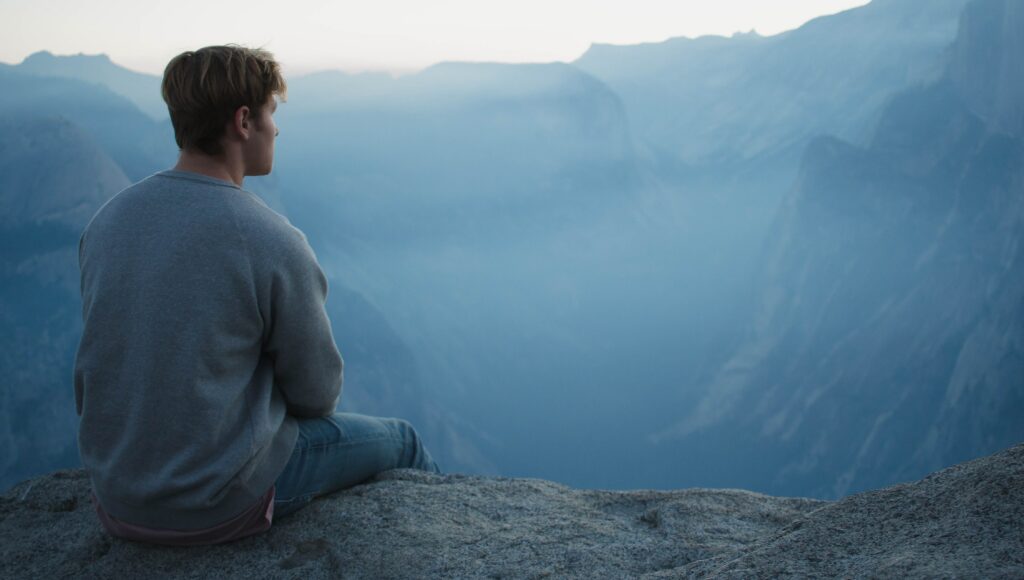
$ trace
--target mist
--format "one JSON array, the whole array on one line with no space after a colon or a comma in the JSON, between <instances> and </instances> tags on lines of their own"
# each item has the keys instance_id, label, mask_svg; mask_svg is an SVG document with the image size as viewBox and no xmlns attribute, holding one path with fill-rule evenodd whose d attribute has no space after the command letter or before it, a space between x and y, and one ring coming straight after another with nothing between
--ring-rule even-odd
<instances>
[{"instance_id":1,"label":"mist","mask_svg":"<svg viewBox=\"0 0 1024 580\"><path fill-rule=\"evenodd\" d=\"M739 487L768 493L830 498L904 481L1024 439L1020 327L1022 160L1021 47L992 17L1017 18L1017 12L997 0L879 0L778 35L686 38L635 46L597 45L573 63L546 64L442 63L408 76L322 72L289 79L289 96L274 116L280 129L273 174L244 183L306 233L329 278L328 310L347 373L340 410L411 418L445 471L542 478L589 489ZM160 113L159 77L130 75L99 56L56 67L62 57L42 54L1 70L0 196L5 214L2 297L5 344L1 482L4 486L55 467L77 465L70 364L81 324L77 291L77 235L100 203L133 181L173 165L176 153L170 124Z\"/></svg>"}]
</instances>

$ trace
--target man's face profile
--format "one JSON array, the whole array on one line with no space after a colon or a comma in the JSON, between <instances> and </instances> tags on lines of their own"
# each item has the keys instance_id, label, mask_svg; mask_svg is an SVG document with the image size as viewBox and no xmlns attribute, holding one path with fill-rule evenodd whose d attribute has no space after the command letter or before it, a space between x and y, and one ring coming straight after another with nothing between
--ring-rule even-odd
<instances>
[{"instance_id":1,"label":"man's face profile","mask_svg":"<svg viewBox=\"0 0 1024 580\"><path fill-rule=\"evenodd\" d=\"M270 174L273 166L274 142L279 132L272 114L277 110L277 101L272 94L253 119L249 137L244 146L247 170L245 174L257 176Z\"/></svg>"}]
</instances>

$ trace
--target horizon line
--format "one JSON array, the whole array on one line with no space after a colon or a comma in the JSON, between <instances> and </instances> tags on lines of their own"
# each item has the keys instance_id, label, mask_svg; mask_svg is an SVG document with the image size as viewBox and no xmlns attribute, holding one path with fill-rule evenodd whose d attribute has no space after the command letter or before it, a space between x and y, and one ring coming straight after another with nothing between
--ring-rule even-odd
<instances>
[{"instance_id":1,"label":"horizon line","mask_svg":"<svg viewBox=\"0 0 1024 580\"><path fill-rule=\"evenodd\" d=\"M802 26L768 35L763 35L753 28L746 31L738 30L728 35L711 33L695 36L678 35L659 40L620 44L609 42L593 42L578 56L571 60L527 61L474 60L462 59L440 60L423 66L361 67L357 66L343 67L318 67L314 65L295 65L280 61L283 69L291 69L290 77L297 78L322 73L340 73L355 76L366 74L385 74L395 79L416 74L437 65L457 63L476 64L571 64L582 57L592 49L599 46L622 47L632 47L662 44L676 40L687 40L694 41L707 38L719 38L728 39L740 36L756 36L762 38L769 38L787 33ZM30 58L36 55L45 54L57 59L81 57L88 58L104 58L117 67L136 74L160 78L161 74L140 70L120 63L107 52L89 53L82 51L75 53L57 53L49 49L44 48L28 52L19 62L9 62L0 60L0 66L9 66L16 67L22 65Z\"/></svg>"}]
</instances>

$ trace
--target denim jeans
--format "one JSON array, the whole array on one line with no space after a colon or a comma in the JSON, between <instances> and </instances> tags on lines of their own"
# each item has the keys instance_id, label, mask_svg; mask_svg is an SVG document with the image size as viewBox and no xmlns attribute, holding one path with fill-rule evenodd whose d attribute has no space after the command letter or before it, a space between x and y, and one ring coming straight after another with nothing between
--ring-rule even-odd
<instances>
[{"instance_id":1,"label":"denim jeans","mask_svg":"<svg viewBox=\"0 0 1024 580\"><path fill-rule=\"evenodd\" d=\"M326 417L299 420L299 434L292 456L275 482L274 519L285 516L308 504L316 497L356 485L383 471L396 468L412 468L441 473L439 468L423 445L415 429L405 420L338 412Z\"/></svg>"}]
</instances>

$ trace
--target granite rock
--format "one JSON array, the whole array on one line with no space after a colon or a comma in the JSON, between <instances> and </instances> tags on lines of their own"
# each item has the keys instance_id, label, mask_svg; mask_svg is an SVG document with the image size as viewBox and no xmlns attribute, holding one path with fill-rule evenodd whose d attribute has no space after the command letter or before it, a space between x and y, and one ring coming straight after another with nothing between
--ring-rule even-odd
<instances>
[{"instance_id":1,"label":"granite rock","mask_svg":"<svg viewBox=\"0 0 1024 580\"><path fill-rule=\"evenodd\" d=\"M85 470L62 470L19 483L0 498L0 578L84 578L421 578L425 577L544 578L859 576L945 577L950 576L1024 577L1024 444L938 472L919 481L854 495L835 502L773 497L741 490L611 491L573 489L543 480L430 474L409 470L389 471L362 485L321 498L296 513L278 520L267 533L214 547L157 547L109 537L101 528L89 497L89 481Z\"/></svg>"}]
</instances>

